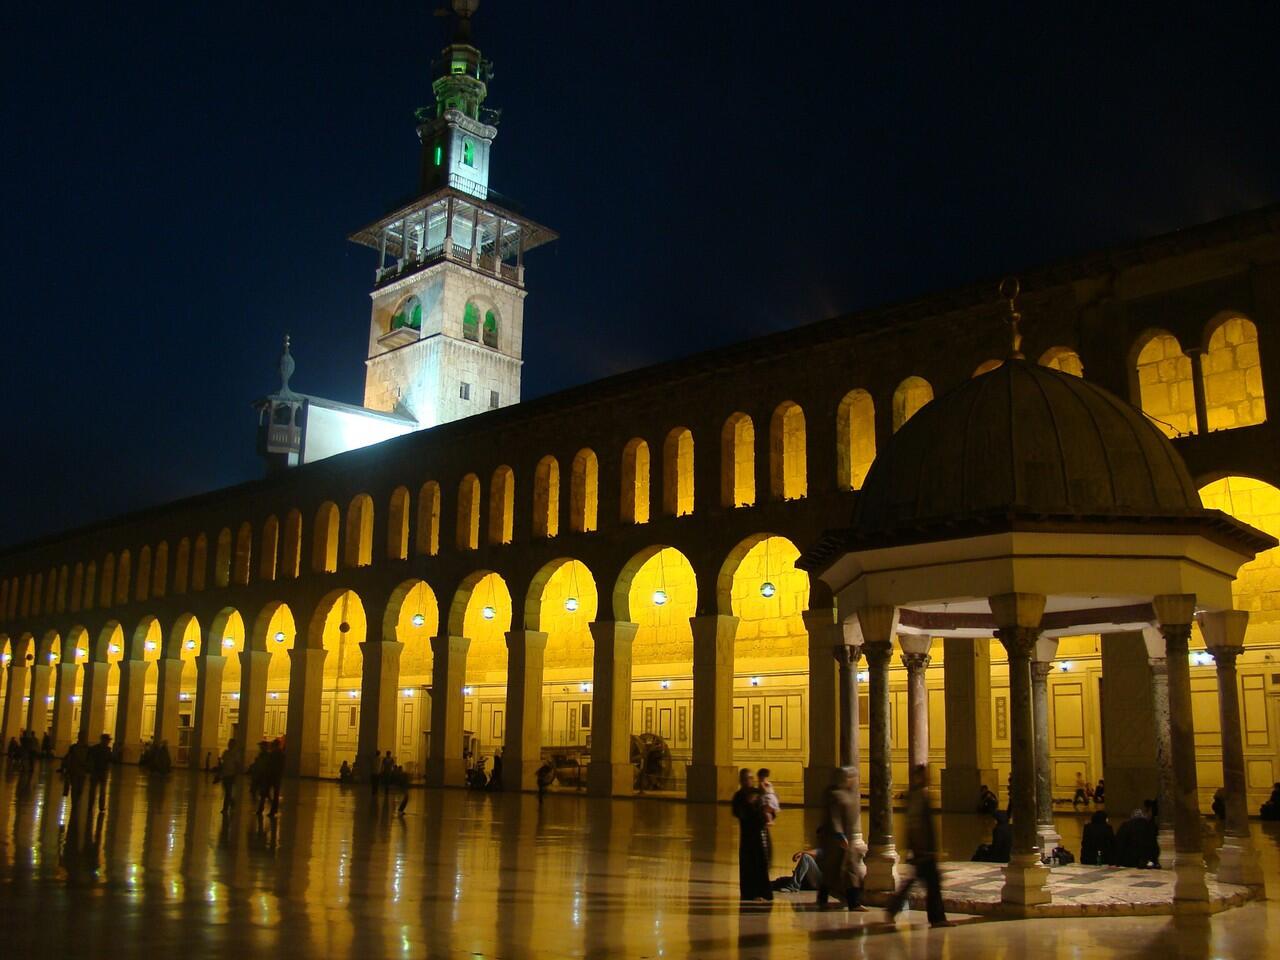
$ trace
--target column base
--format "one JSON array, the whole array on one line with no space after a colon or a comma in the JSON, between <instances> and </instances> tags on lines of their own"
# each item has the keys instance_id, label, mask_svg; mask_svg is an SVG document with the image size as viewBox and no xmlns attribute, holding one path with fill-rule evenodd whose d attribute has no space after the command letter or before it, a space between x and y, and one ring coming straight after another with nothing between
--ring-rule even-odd
<instances>
[{"instance_id":1,"label":"column base","mask_svg":"<svg viewBox=\"0 0 1280 960\"><path fill-rule=\"evenodd\" d=\"M836 771L842 769L838 767L816 767L806 766L803 771L804 804L808 807L822 807L825 803L826 791L832 786Z\"/></svg>"},{"instance_id":2,"label":"column base","mask_svg":"<svg viewBox=\"0 0 1280 960\"><path fill-rule=\"evenodd\" d=\"M1246 837L1226 836L1219 852L1219 864L1217 878L1220 882L1263 888L1264 882L1259 860L1250 838Z\"/></svg>"},{"instance_id":3,"label":"column base","mask_svg":"<svg viewBox=\"0 0 1280 960\"><path fill-rule=\"evenodd\" d=\"M599 797L628 796L634 793L635 767L630 764L622 764L598 762L592 762L588 764L587 790L588 796Z\"/></svg>"},{"instance_id":4,"label":"column base","mask_svg":"<svg viewBox=\"0 0 1280 960\"><path fill-rule=\"evenodd\" d=\"M960 767L945 767L941 772L941 810L945 812L972 813L978 810L980 788L984 783L995 793L999 793L999 776L997 770Z\"/></svg>"},{"instance_id":5,"label":"column base","mask_svg":"<svg viewBox=\"0 0 1280 960\"><path fill-rule=\"evenodd\" d=\"M314 778L319 776L320 755L319 751L307 751L299 754L296 765L296 769L289 771L292 776ZM199 765L193 762L194 758L189 756L189 764L194 769L198 769Z\"/></svg>"},{"instance_id":6,"label":"column base","mask_svg":"<svg viewBox=\"0 0 1280 960\"><path fill-rule=\"evenodd\" d=\"M1182 854L1175 854L1173 865L1175 876L1174 899L1176 905L1185 904L1189 906L1208 903L1209 899L1206 880L1206 869L1202 854Z\"/></svg>"},{"instance_id":7,"label":"column base","mask_svg":"<svg viewBox=\"0 0 1280 960\"><path fill-rule=\"evenodd\" d=\"M428 759L425 782L428 787L462 787L466 785L466 768L465 761L460 758L446 758L442 760L436 759Z\"/></svg>"},{"instance_id":8,"label":"column base","mask_svg":"<svg viewBox=\"0 0 1280 960\"><path fill-rule=\"evenodd\" d=\"M1172 869L1175 858L1175 837L1173 828L1171 824L1158 830L1157 839L1160 861L1161 869Z\"/></svg>"},{"instance_id":9,"label":"column base","mask_svg":"<svg viewBox=\"0 0 1280 960\"><path fill-rule=\"evenodd\" d=\"M688 800L698 802L718 802L731 800L738 787L737 768L730 766L719 766L699 764L688 764L687 772L686 796Z\"/></svg>"},{"instance_id":10,"label":"column base","mask_svg":"<svg viewBox=\"0 0 1280 960\"><path fill-rule=\"evenodd\" d=\"M864 881L864 890L869 893L893 893L898 885L897 867L899 860L895 845L891 842L883 845L873 844L869 847L865 856L866 874Z\"/></svg>"},{"instance_id":11,"label":"column base","mask_svg":"<svg viewBox=\"0 0 1280 960\"><path fill-rule=\"evenodd\" d=\"M1050 903L1051 897L1047 884L1049 877L1049 870L1041 864L1038 852L1013 855L1008 865L1003 869L1004 881L1001 891L1001 903L1021 906L1031 906Z\"/></svg>"},{"instance_id":12,"label":"column base","mask_svg":"<svg viewBox=\"0 0 1280 960\"><path fill-rule=\"evenodd\" d=\"M1061 844L1061 837L1053 823L1038 823L1037 828L1037 841L1043 856L1049 856L1053 850Z\"/></svg>"}]
</instances>

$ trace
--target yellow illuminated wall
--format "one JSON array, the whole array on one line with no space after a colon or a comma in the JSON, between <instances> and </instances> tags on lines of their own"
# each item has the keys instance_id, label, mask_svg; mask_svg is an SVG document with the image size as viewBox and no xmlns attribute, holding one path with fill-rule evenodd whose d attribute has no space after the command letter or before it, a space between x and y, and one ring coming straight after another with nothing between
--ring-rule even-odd
<instances>
[{"instance_id":1,"label":"yellow illuminated wall","mask_svg":"<svg viewBox=\"0 0 1280 960\"><path fill-rule=\"evenodd\" d=\"M312 568L314 572L334 572L337 568L339 528L339 518L338 509L333 502L325 502L318 509L314 524L312 559Z\"/></svg>"},{"instance_id":2,"label":"yellow illuminated wall","mask_svg":"<svg viewBox=\"0 0 1280 960\"><path fill-rule=\"evenodd\" d=\"M1170 334L1161 332L1152 337L1138 354L1136 365L1141 410L1169 437L1196 433L1196 416L1191 361L1183 352L1177 340Z\"/></svg>"},{"instance_id":3,"label":"yellow illuminated wall","mask_svg":"<svg viewBox=\"0 0 1280 960\"><path fill-rule=\"evenodd\" d=\"M1200 490L1201 500L1206 508L1221 510L1274 536L1280 537L1280 490L1264 482L1245 477L1233 476L1210 483ZM1254 626L1269 623L1280 623L1280 548L1266 551L1242 567L1233 588L1233 599L1237 608L1250 611L1250 633Z\"/></svg>"},{"instance_id":4,"label":"yellow illuminated wall","mask_svg":"<svg viewBox=\"0 0 1280 960\"><path fill-rule=\"evenodd\" d=\"M750 417L744 413L738 412L731 415L724 424L721 435L721 504L726 507L750 506L755 502L754 426Z\"/></svg>"},{"instance_id":5,"label":"yellow illuminated wall","mask_svg":"<svg viewBox=\"0 0 1280 960\"><path fill-rule=\"evenodd\" d=\"M347 508L344 562L347 567L369 566L372 561L372 544L374 521L374 506L371 497L367 494L357 494Z\"/></svg>"},{"instance_id":6,"label":"yellow illuminated wall","mask_svg":"<svg viewBox=\"0 0 1280 960\"><path fill-rule=\"evenodd\" d=\"M1053 347L1043 354L1040 361L1042 365L1074 376L1082 378L1084 374L1082 361L1076 352L1066 347Z\"/></svg>"},{"instance_id":7,"label":"yellow illuminated wall","mask_svg":"<svg viewBox=\"0 0 1280 960\"><path fill-rule=\"evenodd\" d=\"M324 648L327 652L324 667L324 681L326 689L331 689L336 684L339 690L359 689L361 685L362 669L362 655L359 644L366 639L367 622L364 607L358 595L349 590L343 592L332 604L324 615L322 639ZM344 621L350 626L345 633L340 629Z\"/></svg>"},{"instance_id":8,"label":"yellow illuminated wall","mask_svg":"<svg viewBox=\"0 0 1280 960\"><path fill-rule=\"evenodd\" d=\"M633 645L633 661L636 666L659 664L674 664L687 676L691 671L693 648L689 618L695 615L697 607L697 585L694 570L684 555L674 548L665 548L645 562L635 575L629 593L630 617L639 627ZM662 591L666 598L665 604L655 602L656 591Z\"/></svg>"},{"instance_id":9,"label":"yellow illuminated wall","mask_svg":"<svg viewBox=\"0 0 1280 960\"><path fill-rule=\"evenodd\" d=\"M904 424L922 407L933 399L933 390L928 382L918 376L912 376L903 380L895 391L893 399L893 429L895 433Z\"/></svg>"},{"instance_id":10,"label":"yellow illuminated wall","mask_svg":"<svg viewBox=\"0 0 1280 960\"><path fill-rule=\"evenodd\" d=\"M770 422L770 465L771 493L774 499L790 500L804 498L807 494L807 460L805 419L803 411L797 404L788 401L783 403L775 411Z\"/></svg>"},{"instance_id":11,"label":"yellow illuminated wall","mask_svg":"<svg viewBox=\"0 0 1280 960\"><path fill-rule=\"evenodd\" d=\"M692 432L686 428L674 428L668 435L664 443L663 458L663 500L664 512L673 516L684 516L694 513L694 446Z\"/></svg>"},{"instance_id":12,"label":"yellow illuminated wall","mask_svg":"<svg viewBox=\"0 0 1280 960\"><path fill-rule=\"evenodd\" d=\"M409 542L409 493L406 487L400 486L393 491L389 500L387 528L387 558L399 560L407 558Z\"/></svg>"},{"instance_id":13,"label":"yellow illuminated wall","mask_svg":"<svg viewBox=\"0 0 1280 960\"><path fill-rule=\"evenodd\" d=\"M1256 326L1244 317L1231 317L1219 325L1211 335L1202 365L1208 417L1208 430L1219 430L1261 423L1266 420L1266 413Z\"/></svg>"},{"instance_id":14,"label":"yellow illuminated wall","mask_svg":"<svg viewBox=\"0 0 1280 960\"><path fill-rule=\"evenodd\" d=\"M440 485L434 481L428 481L421 486L419 494L417 522L415 536L415 552L419 555L437 555L439 548L440 504Z\"/></svg>"},{"instance_id":15,"label":"yellow illuminated wall","mask_svg":"<svg viewBox=\"0 0 1280 960\"><path fill-rule=\"evenodd\" d=\"M578 452L573 461L571 471L570 528L576 532L591 532L597 530L599 469L597 456L591 449L583 449Z\"/></svg>"},{"instance_id":16,"label":"yellow illuminated wall","mask_svg":"<svg viewBox=\"0 0 1280 960\"><path fill-rule=\"evenodd\" d=\"M438 601L434 593L426 583L420 581L410 589L401 606L395 630L396 637L403 645L400 661L401 678L412 678L416 683L430 682L432 662L431 639L439 634L439 610ZM414 625L414 618L420 615L423 621L419 627Z\"/></svg>"},{"instance_id":17,"label":"yellow illuminated wall","mask_svg":"<svg viewBox=\"0 0 1280 960\"><path fill-rule=\"evenodd\" d=\"M866 390L856 389L846 394L839 405L837 415L837 477L839 488L845 490L860 489L876 454L874 403L871 396Z\"/></svg>"},{"instance_id":18,"label":"yellow illuminated wall","mask_svg":"<svg viewBox=\"0 0 1280 960\"><path fill-rule=\"evenodd\" d=\"M808 574L794 567L800 551L787 538L769 537L752 547L740 563L733 577L731 598L733 614L740 618L735 642L735 657L759 662L782 658L807 656L807 634L802 615L808 604L809 592ZM765 583L773 585L771 591L764 588Z\"/></svg>"},{"instance_id":19,"label":"yellow illuminated wall","mask_svg":"<svg viewBox=\"0 0 1280 960\"><path fill-rule=\"evenodd\" d=\"M533 533L535 537L550 538L558 536L560 489L560 475L558 462L555 457L547 455L540 460L535 470L535 480L533 504Z\"/></svg>"},{"instance_id":20,"label":"yellow illuminated wall","mask_svg":"<svg viewBox=\"0 0 1280 960\"><path fill-rule=\"evenodd\" d=\"M593 641L588 625L596 618L598 600L595 582L588 568L579 561L571 560L558 567L545 585L540 602L539 629L549 635L543 664L546 670L569 670L585 679L591 679L593 660Z\"/></svg>"},{"instance_id":21,"label":"yellow illuminated wall","mask_svg":"<svg viewBox=\"0 0 1280 960\"><path fill-rule=\"evenodd\" d=\"M458 490L456 525L456 543L459 550L476 550L479 545L479 511L480 489L479 481L475 474L467 474L460 482Z\"/></svg>"},{"instance_id":22,"label":"yellow illuminated wall","mask_svg":"<svg viewBox=\"0 0 1280 960\"><path fill-rule=\"evenodd\" d=\"M264 640L265 648L271 656L268 668L268 684L275 691L286 690L289 684L291 660L288 653L295 645L297 628L293 614L287 604L280 604L273 612L268 623ZM275 639L278 633L283 633L285 637L281 640Z\"/></svg>"},{"instance_id":23,"label":"yellow illuminated wall","mask_svg":"<svg viewBox=\"0 0 1280 960\"><path fill-rule=\"evenodd\" d=\"M488 542L497 545L510 543L512 539L514 506L514 473L508 465L500 465L494 472L491 479L489 509Z\"/></svg>"},{"instance_id":24,"label":"yellow illuminated wall","mask_svg":"<svg viewBox=\"0 0 1280 960\"><path fill-rule=\"evenodd\" d=\"M506 583L498 574L490 573L483 577L473 589L464 615L463 635L471 639L467 659L466 678L468 682L489 682L505 683L507 666L506 633L511 630L512 608L510 594ZM491 620L484 618L484 607L491 607L495 613Z\"/></svg>"},{"instance_id":25,"label":"yellow illuminated wall","mask_svg":"<svg viewBox=\"0 0 1280 960\"><path fill-rule=\"evenodd\" d=\"M643 524L649 522L650 510L650 454L648 445L644 440L636 438L628 442L623 453L621 485L621 519L624 523Z\"/></svg>"}]
</instances>

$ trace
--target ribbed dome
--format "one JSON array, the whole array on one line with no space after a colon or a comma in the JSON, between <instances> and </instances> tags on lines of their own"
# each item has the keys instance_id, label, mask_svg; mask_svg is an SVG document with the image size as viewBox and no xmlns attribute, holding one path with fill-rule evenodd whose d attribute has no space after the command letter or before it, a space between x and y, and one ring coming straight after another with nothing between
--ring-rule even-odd
<instances>
[{"instance_id":1,"label":"ribbed dome","mask_svg":"<svg viewBox=\"0 0 1280 960\"><path fill-rule=\"evenodd\" d=\"M1080 378L1023 360L1011 360L928 403L903 425L870 470L858 502L854 530L863 535L929 522L1002 512L1041 514L1184 515L1204 509L1183 461L1168 439L1139 411L1107 391Z\"/></svg>"}]
</instances>

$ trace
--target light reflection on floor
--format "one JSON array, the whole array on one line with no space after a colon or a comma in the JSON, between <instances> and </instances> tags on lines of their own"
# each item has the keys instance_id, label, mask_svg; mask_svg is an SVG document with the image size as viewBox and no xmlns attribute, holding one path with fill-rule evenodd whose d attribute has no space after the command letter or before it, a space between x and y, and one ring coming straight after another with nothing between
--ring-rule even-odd
<instances>
[{"instance_id":1,"label":"light reflection on floor","mask_svg":"<svg viewBox=\"0 0 1280 960\"><path fill-rule=\"evenodd\" d=\"M1205 921L1159 918L967 923L949 931L930 931L917 912L888 927L879 911L856 915L806 910L808 897L745 910L736 903L736 830L727 808L656 800L591 801L577 796L552 796L540 807L534 797L415 790L403 820L381 800L372 804L363 788L345 791L329 783L289 782L280 822L258 821L243 804L225 823L219 814L220 790L201 775L180 774L156 783L128 767L113 781L106 816L68 806L51 767L29 784L0 772L0 956L198 957L208 955L411 957L851 957L1107 957L1155 955L1181 958L1262 957L1280 937L1280 903L1254 904ZM787 859L813 827L813 812L787 808L776 828L777 861ZM984 829L977 817L946 817L943 822L943 844L967 852ZM1274 897L1280 895L1279 833L1256 827ZM1079 822L1064 815L1059 825L1069 846L1078 842Z\"/></svg>"}]
</instances>

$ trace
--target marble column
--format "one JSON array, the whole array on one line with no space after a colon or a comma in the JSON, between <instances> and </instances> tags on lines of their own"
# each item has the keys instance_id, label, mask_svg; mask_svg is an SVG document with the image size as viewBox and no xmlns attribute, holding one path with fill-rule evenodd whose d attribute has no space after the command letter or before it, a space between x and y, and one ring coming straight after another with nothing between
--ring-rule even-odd
<instances>
[{"instance_id":1,"label":"marble column","mask_svg":"<svg viewBox=\"0 0 1280 960\"><path fill-rule=\"evenodd\" d=\"M630 761L631 690L632 680L632 646L639 625L628 621L600 621L588 623L593 642L593 725L591 741L591 757L588 769L588 794L599 797L628 796L633 793L635 771Z\"/></svg>"},{"instance_id":2,"label":"marble column","mask_svg":"<svg viewBox=\"0 0 1280 960\"><path fill-rule=\"evenodd\" d=\"M970 813L976 811L982 785L987 785L994 793L999 791L999 777L992 760L990 664L990 639L984 638L946 637L943 642L944 656L943 662L946 741L946 760L941 775L941 798L943 811Z\"/></svg>"},{"instance_id":3,"label":"marble column","mask_svg":"<svg viewBox=\"0 0 1280 960\"><path fill-rule=\"evenodd\" d=\"M90 746L98 742L105 731L105 719L107 686L110 664L102 661L90 661L83 664L84 678L82 693L80 734Z\"/></svg>"},{"instance_id":4,"label":"marble column","mask_svg":"<svg viewBox=\"0 0 1280 960\"><path fill-rule=\"evenodd\" d=\"M908 715L908 754L909 768L929 764L929 727L927 669L931 661L930 654L931 638L924 636L900 634L901 659L907 673Z\"/></svg>"},{"instance_id":5,"label":"marble column","mask_svg":"<svg viewBox=\"0 0 1280 960\"><path fill-rule=\"evenodd\" d=\"M400 661L404 644L398 641L365 640L359 644L362 657L362 675L357 754L361 758L377 757L389 750L397 760L408 759L396 757L396 726L399 691Z\"/></svg>"},{"instance_id":6,"label":"marble column","mask_svg":"<svg viewBox=\"0 0 1280 960\"><path fill-rule=\"evenodd\" d=\"M2 728L0 732L0 742L7 745L8 741L19 736L26 716L24 705L25 692L28 688L27 678L28 670L26 663L15 655L8 665L7 672Z\"/></svg>"},{"instance_id":7,"label":"marble column","mask_svg":"<svg viewBox=\"0 0 1280 960\"><path fill-rule=\"evenodd\" d=\"M72 728L72 718L74 707L72 697L75 691L76 675L78 668L74 662L59 662L55 668L55 686L52 731L52 737L55 755L64 756L67 749L73 741L76 733Z\"/></svg>"},{"instance_id":8,"label":"marble column","mask_svg":"<svg viewBox=\"0 0 1280 960\"><path fill-rule=\"evenodd\" d=\"M808 639L808 725L809 739L808 762L804 770L804 796L806 806L821 806L824 802L826 790L832 782L835 770L842 765L842 737L844 722L844 705L840 695L843 688L843 675L837 663L839 641L841 630L833 608L806 610L803 615Z\"/></svg>"},{"instance_id":9,"label":"marble column","mask_svg":"<svg viewBox=\"0 0 1280 960\"><path fill-rule=\"evenodd\" d=\"M146 661L126 659L119 663L120 673L113 749L124 763L137 763L142 751L141 726L146 674L150 666Z\"/></svg>"},{"instance_id":10,"label":"marble column","mask_svg":"<svg viewBox=\"0 0 1280 960\"><path fill-rule=\"evenodd\" d=\"M733 759L732 724L734 670L734 646L738 617L712 614L690 617L693 639L693 750L687 776L687 796L689 800L711 802L730 800L737 787L737 775Z\"/></svg>"},{"instance_id":11,"label":"marble column","mask_svg":"<svg viewBox=\"0 0 1280 960\"><path fill-rule=\"evenodd\" d=\"M1152 714L1154 720L1155 758L1158 782L1158 842L1162 869L1173 869L1175 846L1173 823L1175 804L1173 786L1174 782L1170 733L1168 672L1164 638L1158 627L1153 626L1143 630L1144 640L1148 655L1148 663L1151 680Z\"/></svg>"},{"instance_id":12,"label":"marble column","mask_svg":"<svg viewBox=\"0 0 1280 960\"><path fill-rule=\"evenodd\" d=\"M1258 887L1263 887L1263 875L1250 833L1236 660L1244 648L1245 633L1249 616L1248 612L1232 610L1204 613L1198 617L1208 649L1215 659L1217 673L1226 813L1223 842L1219 852L1218 881Z\"/></svg>"},{"instance_id":13,"label":"marble column","mask_svg":"<svg viewBox=\"0 0 1280 960\"><path fill-rule=\"evenodd\" d=\"M835 650L835 659L839 668L840 766L849 776L849 787L855 799L852 841L864 856L867 849L862 827L861 774L859 735L859 694L858 673L862 650L861 634L847 623L842 630L842 641Z\"/></svg>"},{"instance_id":14,"label":"marble column","mask_svg":"<svg viewBox=\"0 0 1280 960\"><path fill-rule=\"evenodd\" d=\"M318 777L320 762L320 711L323 693L324 667L327 655L325 648L295 647L288 651L290 659L290 675L286 721L285 758L285 774L296 777Z\"/></svg>"},{"instance_id":15,"label":"marble column","mask_svg":"<svg viewBox=\"0 0 1280 960\"><path fill-rule=\"evenodd\" d=\"M189 755L189 764L192 769L206 769L206 755L209 768L216 764L220 755L219 725L222 702L222 679L227 658L219 654L203 655L196 657L197 680L194 710L194 726Z\"/></svg>"},{"instance_id":16,"label":"marble column","mask_svg":"<svg viewBox=\"0 0 1280 960\"><path fill-rule=\"evenodd\" d=\"M42 663L39 659L30 666L29 702L27 716L27 728L34 731L38 741L47 730L49 721L49 693L51 666L46 656Z\"/></svg>"},{"instance_id":17,"label":"marble column","mask_svg":"<svg viewBox=\"0 0 1280 960\"><path fill-rule=\"evenodd\" d=\"M170 755L176 763L179 735L179 704L184 663L180 658L162 658L157 663L157 695L154 739L157 745L163 742L168 742Z\"/></svg>"},{"instance_id":18,"label":"marble column","mask_svg":"<svg viewBox=\"0 0 1280 960\"><path fill-rule=\"evenodd\" d=\"M465 786L466 767L463 755L463 741L464 689L469 638L449 635L441 635L431 639L432 654L431 722L427 771L427 785L432 786Z\"/></svg>"},{"instance_id":19,"label":"marble column","mask_svg":"<svg viewBox=\"0 0 1280 960\"><path fill-rule=\"evenodd\" d=\"M535 791L537 787L536 773L541 763L542 733L542 701L545 651L549 634L540 631L524 630L507 632L506 639L508 649L507 718L503 755L503 787L510 791Z\"/></svg>"},{"instance_id":20,"label":"marble column","mask_svg":"<svg viewBox=\"0 0 1280 960\"><path fill-rule=\"evenodd\" d=\"M1057 654L1058 639L1042 637L1036 643L1031 669L1036 762L1037 832L1040 849L1047 854L1061 843L1061 838L1055 827L1053 809L1051 762L1049 748L1048 678Z\"/></svg>"},{"instance_id":21,"label":"marble column","mask_svg":"<svg viewBox=\"0 0 1280 960\"><path fill-rule=\"evenodd\" d=\"M239 654L241 676L238 730L242 755L250 762L257 752L256 745L263 739L268 680L271 658L271 653L264 651L243 650Z\"/></svg>"},{"instance_id":22,"label":"marble column","mask_svg":"<svg viewBox=\"0 0 1280 960\"><path fill-rule=\"evenodd\" d=\"M874 893L890 892L896 888L898 856L893 833L892 780L890 745L888 668L892 652L892 639L896 630L897 612L893 607L875 606L860 609L857 614L863 638L863 652L867 658L869 675L870 783L869 839L866 866L865 890Z\"/></svg>"},{"instance_id":23,"label":"marble column","mask_svg":"<svg viewBox=\"0 0 1280 960\"><path fill-rule=\"evenodd\" d=\"M1169 692L1170 735L1173 769L1175 855L1174 859L1175 881L1174 894L1175 908L1200 910L1208 901L1201 833L1201 813L1199 808L1193 709L1191 695L1189 660L1189 641L1195 602L1194 594L1155 596L1153 605L1166 646Z\"/></svg>"},{"instance_id":24,"label":"marble column","mask_svg":"<svg viewBox=\"0 0 1280 960\"><path fill-rule=\"evenodd\" d=\"M1031 676L1031 661L1039 635L1046 599L1043 595L1016 593L991 597L989 603L997 627L996 636L1007 651L1010 689L1011 802L1013 819L1013 853L1005 870L1001 898L1003 903L1023 907L1051 902L1047 886L1048 870L1042 865L1037 830L1036 758Z\"/></svg>"}]
</instances>

